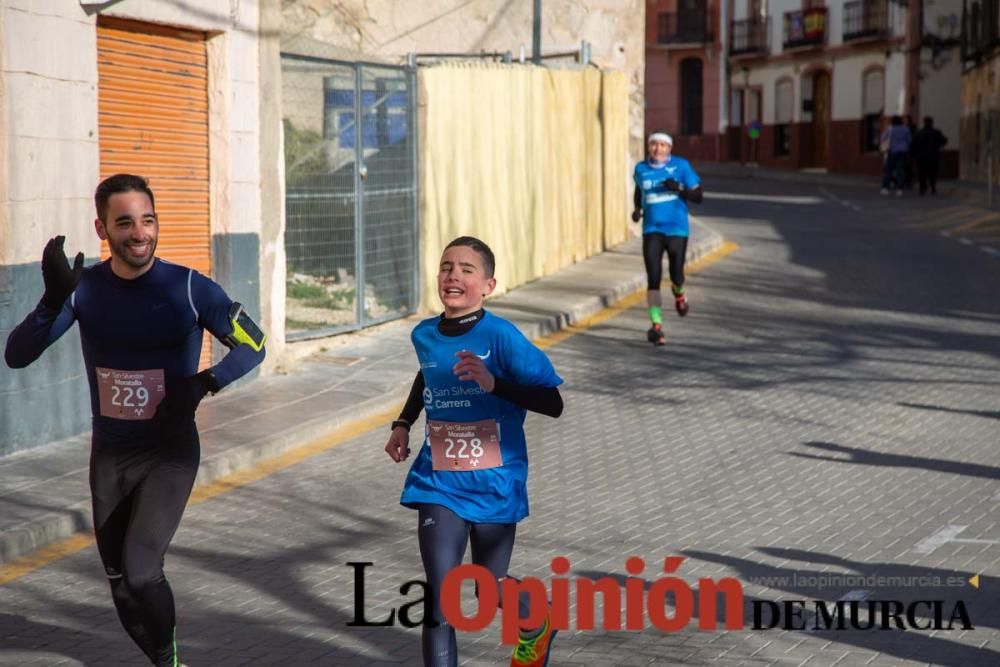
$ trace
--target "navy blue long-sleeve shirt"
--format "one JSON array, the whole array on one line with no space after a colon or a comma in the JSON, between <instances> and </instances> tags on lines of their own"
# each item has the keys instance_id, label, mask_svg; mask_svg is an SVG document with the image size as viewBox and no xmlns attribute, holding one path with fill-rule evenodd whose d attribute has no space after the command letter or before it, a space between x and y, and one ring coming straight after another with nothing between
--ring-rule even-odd
<instances>
[{"instance_id":1,"label":"navy blue long-sleeve shirt","mask_svg":"<svg viewBox=\"0 0 1000 667\"><path fill-rule=\"evenodd\" d=\"M163 369L166 393L175 381L197 374L204 329L222 341L233 331L229 313L232 302L217 283L191 269L156 258L152 267L140 277L128 280L115 276L108 260L85 269L76 290L60 311L52 310L41 303L11 332L6 344L5 359L10 368L24 368L37 359L77 321L80 327L82 350L90 389L94 430L108 435L124 437L142 437L150 434L151 420L122 420L101 415L95 369L136 370ZM244 343L232 349L212 370L221 389L244 375L264 360L265 350L257 352Z\"/></svg>"}]
</instances>

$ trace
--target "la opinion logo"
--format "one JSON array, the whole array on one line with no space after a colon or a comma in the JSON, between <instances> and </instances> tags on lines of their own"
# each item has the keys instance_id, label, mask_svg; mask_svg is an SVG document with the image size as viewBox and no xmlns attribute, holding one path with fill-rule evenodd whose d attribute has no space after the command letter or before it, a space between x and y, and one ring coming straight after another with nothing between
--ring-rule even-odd
<instances>
[{"instance_id":1,"label":"la opinion logo","mask_svg":"<svg viewBox=\"0 0 1000 667\"><path fill-rule=\"evenodd\" d=\"M551 560L552 577L548 590L541 579L504 577L498 580L486 567L466 563L449 570L440 587L440 608L446 622L459 631L476 632L487 628L501 612L502 642L515 644L521 627L540 627L547 619L556 630L570 629L571 589L575 594L576 630L594 630L597 594L601 595L603 630L621 631L624 596L624 630L639 631L646 629L646 621L662 632L677 632L690 626L698 599L698 630L715 630L718 624L720 595L723 603L722 615L726 630L745 629L743 584L733 577L697 579L697 589L675 574L686 557L669 556L663 559L663 576L651 582L642 577L647 563L636 555L625 560L629 577L569 578L570 559L560 556ZM897 600L835 601L784 600L779 602L757 599L751 601L754 616L750 630L859 630L930 630L975 629L962 600L947 604L941 600L917 600L906 603ZM434 623L431 611L432 598L424 581L414 580L403 583L398 592L406 597L416 587L424 595L398 607L398 620L405 628ZM367 621L364 612L364 570L373 562L347 562L355 571L355 618L347 626L390 626L396 623L396 608L382 621ZM477 606L471 617L463 614L460 591L467 580L476 585ZM528 615L523 617L519 603L522 595L528 596ZM422 606L423 618L412 618L412 609ZM810 622L804 615L810 605L816 610ZM668 613L668 596L672 603L673 613Z\"/></svg>"}]
</instances>

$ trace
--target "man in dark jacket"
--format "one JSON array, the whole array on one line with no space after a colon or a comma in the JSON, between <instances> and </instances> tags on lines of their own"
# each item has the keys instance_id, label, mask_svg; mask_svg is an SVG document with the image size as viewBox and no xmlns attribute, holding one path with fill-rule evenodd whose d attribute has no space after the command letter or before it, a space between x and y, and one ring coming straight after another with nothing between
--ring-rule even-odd
<instances>
[{"instance_id":1,"label":"man in dark jacket","mask_svg":"<svg viewBox=\"0 0 1000 667\"><path fill-rule=\"evenodd\" d=\"M936 185L938 173L941 148L947 143L947 139L938 129L933 126L933 118L929 116L924 118L924 126L917 132L915 144L918 170L919 188L920 195L924 195L929 187L931 194L936 194Z\"/></svg>"}]
</instances>

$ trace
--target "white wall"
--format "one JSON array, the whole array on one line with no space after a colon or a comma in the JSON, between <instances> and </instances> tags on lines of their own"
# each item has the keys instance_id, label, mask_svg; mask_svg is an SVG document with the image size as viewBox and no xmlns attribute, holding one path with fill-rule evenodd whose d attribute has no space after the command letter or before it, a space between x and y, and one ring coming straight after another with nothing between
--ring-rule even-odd
<instances>
[{"instance_id":1,"label":"white wall","mask_svg":"<svg viewBox=\"0 0 1000 667\"><path fill-rule=\"evenodd\" d=\"M802 0L766 0L768 15L771 21L771 52L777 54L783 52L784 24L784 13L802 10ZM849 0L827 0L827 46L843 45L844 3ZM890 2L888 9L891 35L900 36L905 35L906 21L906 9ZM749 0L736 0L735 18L747 18ZM950 2L960 4L957 0L936 0L942 6L946 5ZM935 0L924 0L933 3Z\"/></svg>"},{"instance_id":2,"label":"white wall","mask_svg":"<svg viewBox=\"0 0 1000 667\"><path fill-rule=\"evenodd\" d=\"M92 229L93 211L92 197L98 170L97 138L96 49L92 23L77 5L67 2L52 3L6 0L0 3L0 30L5 37L0 42L0 104L6 123L1 127L0 144L6 148L0 156L5 165L5 180L0 185L0 202L7 214L0 221L4 236L0 238L0 265L10 265L40 261L42 249L56 228L68 237L67 252L83 250L92 257L98 253L99 243Z\"/></svg>"},{"instance_id":3,"label":"white wall","mask_svg":"<svg viewBox=\"0 0 1000 667\"><path fill-rule=\"evenodd\" d=\"M0 144L7 147L0 159L5 162L6 178L0 170L0 243L0 265L38 262L46 240L59 232L67 236L67 252L82 250L90 257L99 255L100 243L93 230L93 192L99 180L99 144L97 110L96 13L76 2L40 2L29 0L0 0L0 63L0 120ZM214 106L210 126L212 147L213 201L213 233L251 232L260 230L260 208L257 27L257 1L202 0L196 5L165 0L130 0L107 7L103 14L218 33L209 40L210 76Z\"/></svg>"},{"instance_id":4,"label":"white wall","mask_svg":"<svg viewBox=\"0 0 1000 667\"><path fill-rule=\"evenodd\" d=\"M887 59L883 52L877 52L850 56L836 59L833 63L833 97L832 120L853 120L862 118L864 74L871 67L881 67L884 75L884 94L883 111L885 115L902 114L903 110L905 77L905 56L899 52L893 52Z\"/></svg>"},{"instance_id":5,"label":"white wall","mask_svg":"<svg viewBox=\"0 0 1000 667\"><path fill-rule=\"evenodd\" d=\"M905 114L905 98L906 66L905 54L895 50L886 61L885 76L885 85L886 97L884 109L885 116Z\"/></svg>"},{"instance_id":6,"label":"white wall","mask_svg":"<svg viewBox=\"0 0 1000 667\"><path fill-rule=\"evenodd\" d=\"M919 109L921 117L929 115L934 118L936 127L943 132L949 141L949 148L958 148L961 112L961 65L959 48L953 48L940 51L935 55L931 49L924 48L921 55L921 88ZM924 31L943 39L960 37L961 31L961 3L945 0L924 0ZM922 125L922 119L917 119L918 125Z\"/></svg>"},{"instance_id":7,"label":"white wall","mask_svg":"<svg viewBox=\"0 0 1000 667\"><path fill-rule=\"evenodd\" d=\"M745 20L749 18L750 4L751 0L733 0L733 20ZM727 7L730 0L721 0L723 7Z\"/></svg>"},{"instance_id":8,"label":"white wall","mask_svg":"<svg viewBox=\"0 0 1000 667\"><path fill-rule=\"evenodd\" d=\"M767 5L767 11L771 21L770 27L771 37L771 53L781 53L783 50L784 28L784 14L787 12L797 11L801 10L802 5L801 0L768 0Z\"/></svg>"},{"instance_id":9,"label":"white wall","mask_svg":"<svg viewBox=\"0 0 1000 667\"><path fill-rule=\"evenodd\" d=\"M719 102L718 125L717 129L720 134L724 133L729 123L729 103L727 98L729 88L726 84L727 78L727 65L728 47L730 36L730 22L732 18L729 14L729 0L720 0L719 4L720 26L720 40L723 46L723 52L718 59L717 65L719 69L718 80L718 98ZM737 5L742 4L737 1Z\"/></svg>"},{"instance_id":10,"label":"white wall","mask_svg":"<svg viewBox=\"0 0 1000 667\"><path fill-rule=\"evenodd\" d=\"M855 55L835 59L819 58L806 62L772 63L751 69L749 75L749 86L763 86L763 123L774 124L775 114L775 85L778 79L787 76L792 78L794 95L793 112L793 122L806 122L812 119L809 114L802 111L803 73L818 64L832 70L832 97L831 120L851 120L860 119L862 115L862 78L864 70L869 66L876 65L884 67L885 77L885 113L889 115L902 113L903 89L905 78L905 59L901 53L895 53L887 60L882 52ZM745 78L741 70L737 68L730 74L731 87L743 87ZM955 81L942 81L940 85L958 86L957 76ZM959 108L954 104L956 115ZM958 98L957 90L953 99Z\"/></svg>"}]
</instances>

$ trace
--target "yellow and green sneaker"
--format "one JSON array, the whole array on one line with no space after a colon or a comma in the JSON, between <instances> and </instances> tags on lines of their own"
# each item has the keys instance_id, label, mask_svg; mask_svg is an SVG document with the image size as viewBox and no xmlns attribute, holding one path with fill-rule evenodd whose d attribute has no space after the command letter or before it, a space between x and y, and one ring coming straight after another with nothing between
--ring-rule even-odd
<instances>
[{"instance_id":1,"label":"yellow and green sneaker","mask_svg":"<svg viewBox=\"0 0 1000 667\"><path fill-rule=\"evenodd\" d=\"M551 626L547 618L541 630L535 637L527 638L520 636L512 654L510 667L546 667L549 662L551 644L557 632Z\"/></svg>"}]
</instances>

